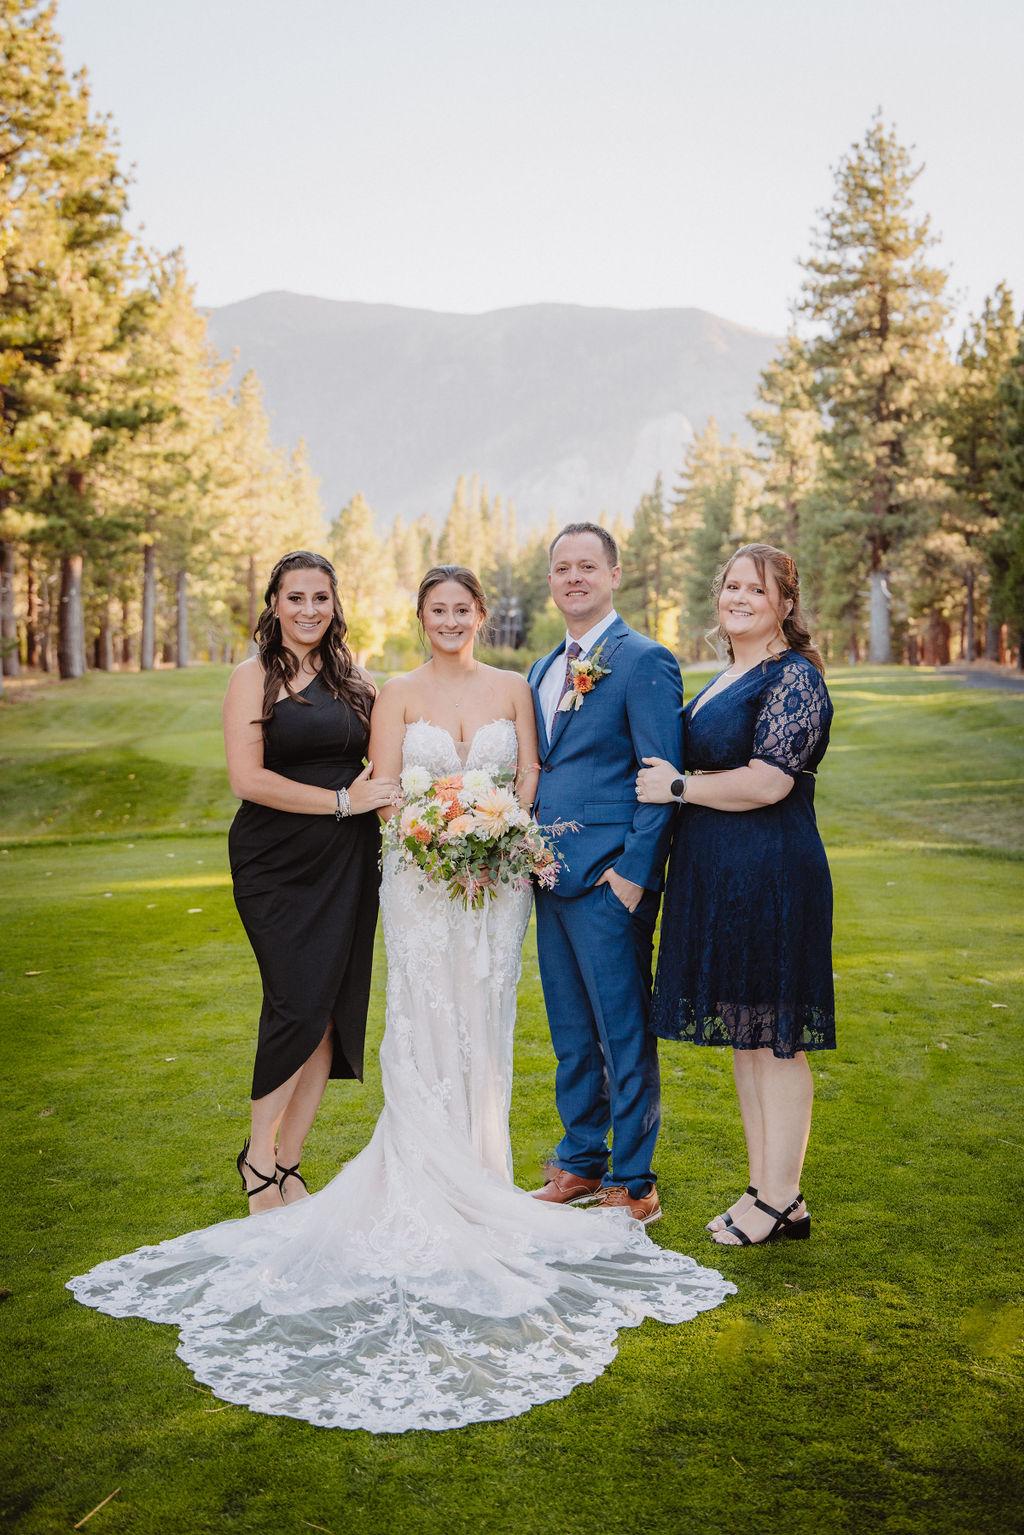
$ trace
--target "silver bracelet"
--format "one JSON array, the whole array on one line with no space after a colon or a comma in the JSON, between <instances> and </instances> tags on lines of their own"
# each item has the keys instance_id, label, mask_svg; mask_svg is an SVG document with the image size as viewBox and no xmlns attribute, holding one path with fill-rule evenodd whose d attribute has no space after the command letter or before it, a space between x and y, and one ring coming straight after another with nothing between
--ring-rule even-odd
<instances>
[{"instance_id":1,"label":"silver bracelet","mask_svg":"<svg viewBox=\"0 0 1024 1535\"><path fill-rule=\"evenodd\" d=\"M351 801L349 792L347 788L340 788L336 790L336 797L337 803L335 811L335 817L338 821L351 816L352 812Z\"/></svg>"}]
</instances>

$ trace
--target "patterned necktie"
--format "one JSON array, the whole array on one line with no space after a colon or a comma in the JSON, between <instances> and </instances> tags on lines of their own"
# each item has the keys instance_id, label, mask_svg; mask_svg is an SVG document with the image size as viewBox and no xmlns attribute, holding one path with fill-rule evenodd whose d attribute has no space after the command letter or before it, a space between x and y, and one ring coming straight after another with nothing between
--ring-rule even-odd
<instances>
[{"instance_id":1,"label":"patterned necktie","mask_svg":"<svg viewBox=\"0 0 1024 1535\"><path fill-rule=\"evenodd\" d=\"M581 646L575 641L571 641L567 647L566 652L566 662L565 675L558 703L565 697L566 693L570 691L573 681L572 662L578 658L582 652Z\"/></svg>"}]
</instances>

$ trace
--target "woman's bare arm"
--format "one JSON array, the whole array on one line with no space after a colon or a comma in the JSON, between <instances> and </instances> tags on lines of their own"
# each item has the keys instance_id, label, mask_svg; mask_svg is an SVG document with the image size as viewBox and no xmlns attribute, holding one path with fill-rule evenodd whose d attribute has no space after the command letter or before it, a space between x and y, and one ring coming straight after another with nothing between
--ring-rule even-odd
<instances>
[{"instance_id":1,"label":"woman's bare arm","mask_svg":"<svg viewBox=\"0 0 1024 1535\"><path fill-rule=\"evenodd\" d=\"M258 721L263 711L263 672L257 660L250 659L239 666L232 675L223 705L224 740L231 791L238 798L275 809L301 814L333 814L338 806L335 790L296 782L265 767L262 729ZM395 792L397 784L384 778L370 780L368 767L349 786L352 813L361 813L376 809Z\"/></svg>"},{"instance_id":2,"label":"woman's bare arm","mask_svg":"<svg viewBox=\"0 0 1024 1535\"><path fill-rule=\"evenodd\" d=\"M406 691L404 678L394 678L384 684L378 693L372 712L369 751L370 760L373 765L373 777L372 782L376 783L379 775L393 786L390 798L378 807L381 817L386 820L395 813L394 796L400 789L400 777L402 766L402 746L405 728L405 703Z\"/></svg>"},{"instance_id":3,"label":"woman's bare arm","mask_svg":"<svg viewBox=\"0 0 1024 1535\"><path fill-rule=\"evenodd\" d=\"M745 811L780 802L791 792L795 780L782 769L759 759L753 759L745 766L720 772L690 774L685 777L685 802L725 811ZM636 790L638 799L647 803L669 803L672 798L670 786L673 781L683 776L678 768L661 758L644 758L645 767L638 772Z\"/></svg>"},{"instance_id":4,"label":"woman's bare arm","mask_svg":"<svg viewBox=\"0 0 1024 1535\"><path fill-rule=\"evenodd\" d=\"M532 692L525 678L517 677L513 687L514 714L518 743L517 778L517 794L522 805L527 809L531 809L535 798L539 774L537 730Z\"/></svg>"}]
</instances>

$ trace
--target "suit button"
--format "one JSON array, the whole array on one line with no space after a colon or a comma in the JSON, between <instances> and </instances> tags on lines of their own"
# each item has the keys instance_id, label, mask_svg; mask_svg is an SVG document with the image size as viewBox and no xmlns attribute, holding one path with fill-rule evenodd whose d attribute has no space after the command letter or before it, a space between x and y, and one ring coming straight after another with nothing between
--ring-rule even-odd
<instances>
[{"instance_id":1,"label":"suit button","mask_svg":"<svg viewBox=\"0 0 1024 1535\"><path fill-rule=\"evenodd\" d=\"M551 771L551 765L546 763L543 765L543 769L546 773Z\"/></svg>"}]
</instances>

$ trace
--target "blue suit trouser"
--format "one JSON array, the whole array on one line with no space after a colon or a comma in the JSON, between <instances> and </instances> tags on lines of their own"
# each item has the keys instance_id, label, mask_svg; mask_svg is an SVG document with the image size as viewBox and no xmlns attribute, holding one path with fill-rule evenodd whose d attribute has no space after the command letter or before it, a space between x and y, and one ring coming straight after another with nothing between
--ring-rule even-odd
<instances>
[{"instance_id":1,"label":"blue suit trouser","mask_svg":"<svg viewBox=\"0 0 1024 1535\"><path fill-rule=\"evenodd\" d=\"M602 1177L605 1184L625 1184L633 1197L644 1194L656 1180L651 1164L660 1124L660 1083L656 1040L648 1028L652 975L653 936L660 896L645 890L637 909L631 914L605 882L572 899L539 890L536 896L538 955L548 1021L557 1061L556 1102L565 1133L554 1155L558 1165L588 1178ZM610 1173L607 1137L612 1134Z\"/></svg>"}]
</instances>

